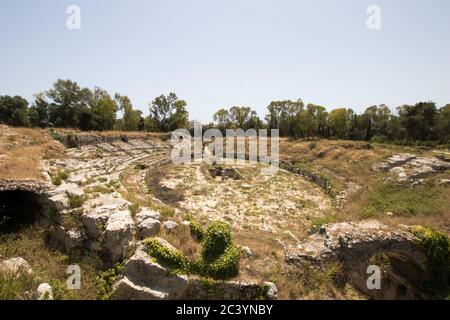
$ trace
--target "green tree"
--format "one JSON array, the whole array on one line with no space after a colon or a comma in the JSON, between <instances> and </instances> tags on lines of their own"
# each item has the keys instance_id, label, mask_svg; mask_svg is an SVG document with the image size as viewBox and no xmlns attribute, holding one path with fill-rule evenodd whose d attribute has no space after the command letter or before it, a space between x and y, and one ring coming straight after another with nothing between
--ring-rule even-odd
<instances>
[{"instance_id":1,"label":"green tree","mask_svg":"<svg viewBox=\"0 0 450 320\"><path fill-rule=\"evenodd\" d=\"M302 133L302 129L300 124L302 120L301 113L304 109L304 105L303 100L299 99L296 101L289 100L279 101L272 101L267 108L267 112L266 119L269 129L280 129L280 136L288 136L299 137Z\"/></svg>"},{"instance_id":2,"label":"green tree","mask_svg":"<svg viewBox=\"0 0 450 320\"><path fill-rule=\"evenodd\" d=\"M121 129L125 131L137 131L141 120L142 111L138 110L134 110L132 104L130 100L127 96L121 96L120 94L116 93L115 97L117 104L119 108L123 113L122 125Z\"/></svg>"},{"instance_id":3,"label":"green tree","mask_svg":"<svg viewBox=\"0 0 450 320\"><path fill-rule=\"evenodd\" d=\"M92 96L92 92L88 88L81 89L77 83L70 80L64 80L58 79L54 84L52 89L49 90L45 93L50 100L49 117L51 122L58 127L69 127L78 128L80 123L80 118L82 111L86 112L85 108Z\"/></svg>"},{"instance_id":4,"label":"green tree","mask_svg":"<svg viewBox=\"0 0 450 320\"><path fill-rule=\"evenodd\" d=\"M447 105L443 107L439 110L439 114L437 118L437 120L436 129L441 143L450 143L450 104L447 104Z\"/></svg>"},{"instance_id":5,"label":"green tree","mask_svg":"<svg viewBox=\"0 0 450 320\"><path fill-rule=\"evenodd\" d=\"M13 97L9 96L0 96L0 123L20 127L18 126L24 127L29 126L28 109L28 101L18 95Z\"/></svg>"},{"instance_id":6,"label":"green tree","mask_svg":"<svg viewBox=\"0 0 450 320\"><path fill-rule=\"evenodd\" d=\"M437 110L436 106L434 102L428 101L430 102L420 102L414 105L404 105L398 108L398 111L401 122L408 134L408 138L414 141L420 141L433 140L435 137L435 125L437 117Z\"/></svg>"},{"instance_id":7,"label":"green tree","mask_svg":"<svg viewBox=\"0 0 450 320\"><path fill-rule=\"evenodd\" d=\"M89 102L89 104L91 115L90 126L92 129L101 131L108 130L113 130L116 119L116 113L118 108L116 103L106 91L98 87L95 87ZM90 115L86 114L84 116L85 118L83 122L87 122Z\"/></svg>"},{"instance_id":8,"label":"green tree","mask_svg":"<svg viewBox=\"0 0 450 320\"><path fill-rule=\"evenodd\" d=\"M186 109L187 105L185 101L178 99L175 93L171 93L167 96L163 95L155 98L152 102L150 106L150 116L155 127L158 131L165 132L171 131L180 128L184 128L188 126L188 113Z\"/></svg>"},{"instance_id":9,"label":"green tree","mask_svg":"<svg viewBox=\"0 0 450 320\"><path fill-rule=\"evenodd\" d=\"M35 100L30 108L29 113L30 121L30 125L43 128L50 126L49 119L49 104L46 100L45 93L41 92L35 95Z\"/></svg>"},{"instance_id":10,"label":"green tree","mask_svg":"<svg viewBox=\"0 0 450 320\"><path fill-rule=\"evenodd\" d=\"M340 139L344 139L348 138L349 134L351 116L354 112L350 109L343 108L339 108L331 111L329 115L329 119L330 127L332 135Z\"/></svg>"}]
</instances>

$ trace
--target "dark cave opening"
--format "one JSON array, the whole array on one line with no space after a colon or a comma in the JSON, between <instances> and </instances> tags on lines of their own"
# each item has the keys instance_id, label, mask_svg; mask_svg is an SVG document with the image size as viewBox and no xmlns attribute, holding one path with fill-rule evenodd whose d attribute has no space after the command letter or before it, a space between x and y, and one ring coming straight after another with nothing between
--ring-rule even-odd
<instances>
[{"instance_id":1,"label":"dark cave opening","mask_svg":"<svg viewBox=\"0 0 450 320\"><path fill-rule=\"evenodd\" d=\"M0 192L0 234L6 234L16 232L27 226L34 224L42 212L43 210L42 200L40 195L34 192L17 190L12 190L8 191L4 191Z\"/></svg>"}]
</instances>

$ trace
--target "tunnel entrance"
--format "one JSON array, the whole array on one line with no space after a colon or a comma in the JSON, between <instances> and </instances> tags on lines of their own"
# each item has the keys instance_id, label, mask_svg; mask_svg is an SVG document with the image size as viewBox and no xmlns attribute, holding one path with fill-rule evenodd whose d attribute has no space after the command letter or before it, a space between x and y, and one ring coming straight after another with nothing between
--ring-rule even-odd
<instances>
[{"instance_id":1,"label":"tunnel entrance","mask_svg":"<svg viewBox=\"0 0 450 320\"><path fill-rule=\"evenodd\" d=\"M40 195L34 192L17 190L11 190L9 191L4 191L0 192L0 235L16 232L27 226L33 224L41 214L43 210L42 200Z\"/></svg>"}]
</instances>

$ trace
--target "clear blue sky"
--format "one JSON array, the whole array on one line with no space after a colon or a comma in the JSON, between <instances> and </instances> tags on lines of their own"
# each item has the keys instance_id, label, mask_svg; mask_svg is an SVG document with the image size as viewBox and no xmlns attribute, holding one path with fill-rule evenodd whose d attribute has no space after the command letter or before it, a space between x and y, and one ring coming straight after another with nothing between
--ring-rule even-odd
<instances>
[{"instance_id":1,"label":"clear blue sky","mask_svg":"<svg viewBox=\"0 0 450 320\"><path fill-rule=\"evenodd\" d=\"M450 102L450 1L446 0L312 0L308 1L294 0L73 0L0 0L0 94L19 95L31 100L34 93L48 89L57 78L76 80L81 86L93 87L97 85L110 91L128 95L136 107L148 114L148 104L155 96L172 91L187 101L191 118L209 122L214 111L222 107L237 105L252 106L262 117L269 102L276 99L298 99L323 105L328 108L349 107L359 111L372 104L385 103L394 108L398 105L432 99L440 106ZM81 30L71 31L66 28L66 9L71 3L81 7ZM382 29L377 31L368 30L366 9L371 3L381 7Z\"/></svg>"}]
</instances>

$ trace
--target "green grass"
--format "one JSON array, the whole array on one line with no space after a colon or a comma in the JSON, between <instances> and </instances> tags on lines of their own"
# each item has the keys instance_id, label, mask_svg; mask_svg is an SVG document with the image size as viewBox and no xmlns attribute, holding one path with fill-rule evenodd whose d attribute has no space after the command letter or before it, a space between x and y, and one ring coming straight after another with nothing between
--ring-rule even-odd
<instances>
[{"instance_id":1,"label":"green grass","mask_svg":"<svg viewBox=\"0 0 450 320\"><path fill-rule=\"evenodd\" d=\"M367 204L363 210L362 214L364 218L369 218L389 212L391 212L397 215L406 215L408 216L422 214L438 214L442 213L442 208L439 204L438 198L439 198L441 192L440 188L432 184L428 184L414 187L408 186L397 186L391 183L387 183L377 188L374 193L370 195Z\"/></svg>"},{"instance_id":2,"label":"green grass","mask_svg":"<svg viewBox=\"0 0 450 320\"><path fill-rule=\"evenodd\" d=\"M84 202L84 197L80 195L76 195L68 193L67 195L68 197L68 201L70 208L78 208L82 206Z\"/></svg>"},{"instance_id":3,"label":"green grass","mask_svg":"<svg viewBox=\"0 0 450 320\"><path fill-rule=\"evenodd\" d=\"M33 298L27 293L34 292L39 284L33 276L25 273L22 273L17 276L9 275L0 273L0 300L20 300Z\"/></svg>"}]
</instances>

